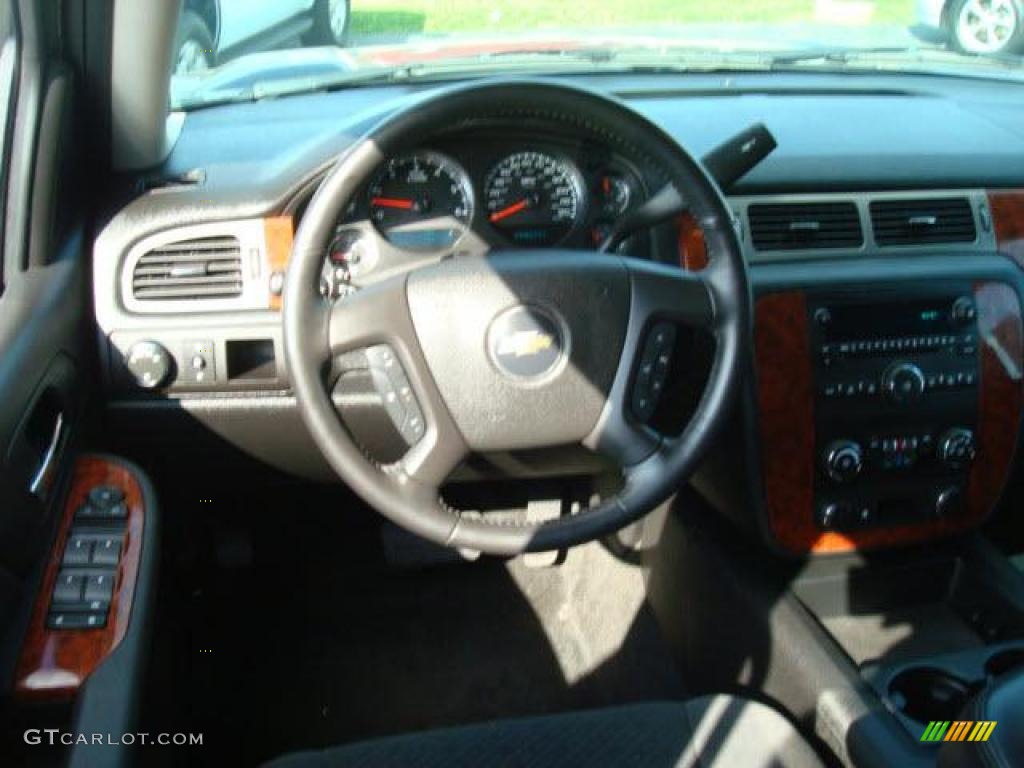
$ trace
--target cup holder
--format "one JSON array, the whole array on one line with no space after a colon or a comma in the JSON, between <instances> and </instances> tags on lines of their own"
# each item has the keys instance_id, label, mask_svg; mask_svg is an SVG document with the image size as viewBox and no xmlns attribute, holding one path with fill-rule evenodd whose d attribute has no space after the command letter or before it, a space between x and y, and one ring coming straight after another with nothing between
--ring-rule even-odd
<instances>
[{"instance_id":1,"label":"cup holder","mask_svg":"<svg viewBox=\"0 0 1024 768\"><path fill-rule=\"evenodd\" d=\"M990 657L986 663L985 668L987 675L993 678L999 677L1007 673L1024 667L1024 648L1010 648L999 652Z\"/></svg>"},{"instance_id":2,"label":"cup holder","mask_svg":"<svg viewBox=\"0 0 1024 768\"><path fill-rule=\"evenodd\" d=\"M926 667L913 667L897 674L890 683L889 689L890 698L903 714L921 723L933 721L955 720L971 697L980 686L970 684L959 678L938 668Z\"/></svg>"}]
</instances>

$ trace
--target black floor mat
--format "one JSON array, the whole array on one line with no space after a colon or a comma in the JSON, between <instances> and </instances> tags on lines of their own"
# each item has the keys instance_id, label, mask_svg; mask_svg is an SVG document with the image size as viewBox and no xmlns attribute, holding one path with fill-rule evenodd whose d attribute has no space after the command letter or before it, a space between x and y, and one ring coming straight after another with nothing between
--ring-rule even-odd
<instances>
[{"instance_id":1,"label":"black floor mat","mask_svg":"<svg viewBox=\"0 0 1024 768\"><path fill-rule=\"evenodd\" d=\"M376 519L342 490L256 489L233 498L200 503L179 499L164 514L182 516L171 527L162 582L157 647L147 690L146 723L151 732L179 731L204 733L204 745L143 754L146 763L254 765L284 752L332 745L375 736L504 717L610 705L630 701L682 697L679 679L642 600L640 574L595 545L571 553L566 566L538 570L492 561L401 571L386 567L380 553Z\"/></svg>"}]
</instances>

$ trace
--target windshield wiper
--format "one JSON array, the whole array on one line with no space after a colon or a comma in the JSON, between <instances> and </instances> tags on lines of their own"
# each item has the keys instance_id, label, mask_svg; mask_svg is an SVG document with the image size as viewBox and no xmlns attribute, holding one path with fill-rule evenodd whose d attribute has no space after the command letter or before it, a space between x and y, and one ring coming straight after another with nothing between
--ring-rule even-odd
<instances>
[{"instance_id":1,"label":"windshield wiper","mask_svg":"<svg viewBox=\"0 0 1024 768\"><path fill-rule=\"evenodd\" d=\"M258 101L292 95L364 85L384 84L415 78L414 66L383 67L323 76L307 76L269 79L238 87L223 87L206 90L201 86L176 102L175 109L188 110L234 103Z\"/></svg>"},{"instance_id":2,"label":"windshield wiper","mask_svg":"<svg viewBox=\"0 0 1024 768\"><path fill-rule=\"evenodd\" d=\"M767 54L773 68L817 62L838 65L880 65L888 63L904 66L909 62L921 64L946 64L957 67L968 66L990 69L1020 70L1024 64L1024 59L1008 54L994 54L982 56L973 56L935 47L898 46L837 47L816 48Z\"/></svg>"},{"instance_id":3,"label":"windshield wiper","mask_svg":"<svg viewBox=\"0 0 1024 768\"><path fill-rule=\"evenodd\" d=\"M557 75L603 72L651 73L730 70L767 69L763 57L743 59L742 67L734 56L708 49L689 49L685 55L675 51L671 56L658 56L648 50L615 52L604 49L588 49L494 52L430 62L420 62L394 67L379 67L351 72L263 80L245 86L204 88L200 86L177 100L174 106L180 110L191 110L233 103L257 101L300 94L382 84L417 81L425 82L488 76L514 70L516 74Z\"/></svg>"}]
</instances>

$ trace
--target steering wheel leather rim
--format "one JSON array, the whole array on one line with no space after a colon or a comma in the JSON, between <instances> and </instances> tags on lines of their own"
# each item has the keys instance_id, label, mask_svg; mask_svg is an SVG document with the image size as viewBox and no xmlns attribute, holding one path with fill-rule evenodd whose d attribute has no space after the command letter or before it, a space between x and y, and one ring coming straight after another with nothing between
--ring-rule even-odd
<instances>
[{"instance_id":1,"label":"steering wheel leather rim","mask_svg":"<svg viewBox=\"0 0 1024 768\"><path fill-rule=\"evenodd\" d=\"M730 210L720 190L699 163L662 130L617 100L582 88L538 80L487 80L426 93L410 106L387 117L337 160L311 201L296 232L283 298L284 350L299 410L310 434L334 470L366 502L400 526L440 544L501 555L566 548L611 533L645 515L669 497L689 478L724 422L745 371L741 360L750 333L751 303L745 262ZM629 286L628 320L617 366L602 411L582 443L614 457L623 469L626 483L619 493L582 512L542 523L521 525L496 524L449 509L438 491L446 476L469 450L427 363L410 306L412 272L366 288L332 306L319 296L318 280L329 238L345 206L386 158L412 148L436 132L460 122L520 115L574 125L651 157L681 193L703 231L711 260L698 276L669 266L612 255L538 251L476 261L476 257L449 259L438 281L485 269L532 269L530 260L548 260L548 270L578 270L584 276L601 260L606 274L620 267ZM402 364L424 413L426 434L398 464L382 468L366 456L341 423L323 380L329 361L341 348L345 344L389 343ZM716 338L715 352L706 388L689 423L677 438L655 437L628 414L629 390L645 333L661 318L705 326Z\"/></svg>"}]
</instances>

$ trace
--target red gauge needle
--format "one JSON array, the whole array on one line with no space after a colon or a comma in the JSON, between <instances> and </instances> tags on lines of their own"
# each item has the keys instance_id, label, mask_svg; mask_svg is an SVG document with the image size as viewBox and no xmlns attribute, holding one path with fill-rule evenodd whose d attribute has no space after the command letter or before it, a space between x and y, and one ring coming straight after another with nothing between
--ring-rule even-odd
<instances>
[{"instance_id":1,"label":"red gauge needle","mask_svg":"<svg viewBox=\"0 0 1024 768\"><path fill-rule=\"evenodd\" d=\"M490 214L489 219L493 224L513 215L525 209L529 206L529 201L525 199L508 206L500 210Z\"/></svg>"},{"instance_id":2,"label":"red gauge needle","mask_svg":"<svg viewBox=\"0 0 1024 768\"><path fill-rule=\"evenodd\" d=\"M375 197L371 199L371 206L378 207L392 208L406 210L412 210L415 204L412 199L389 198L381 197Z\"/></svg>"}]
</instances>

